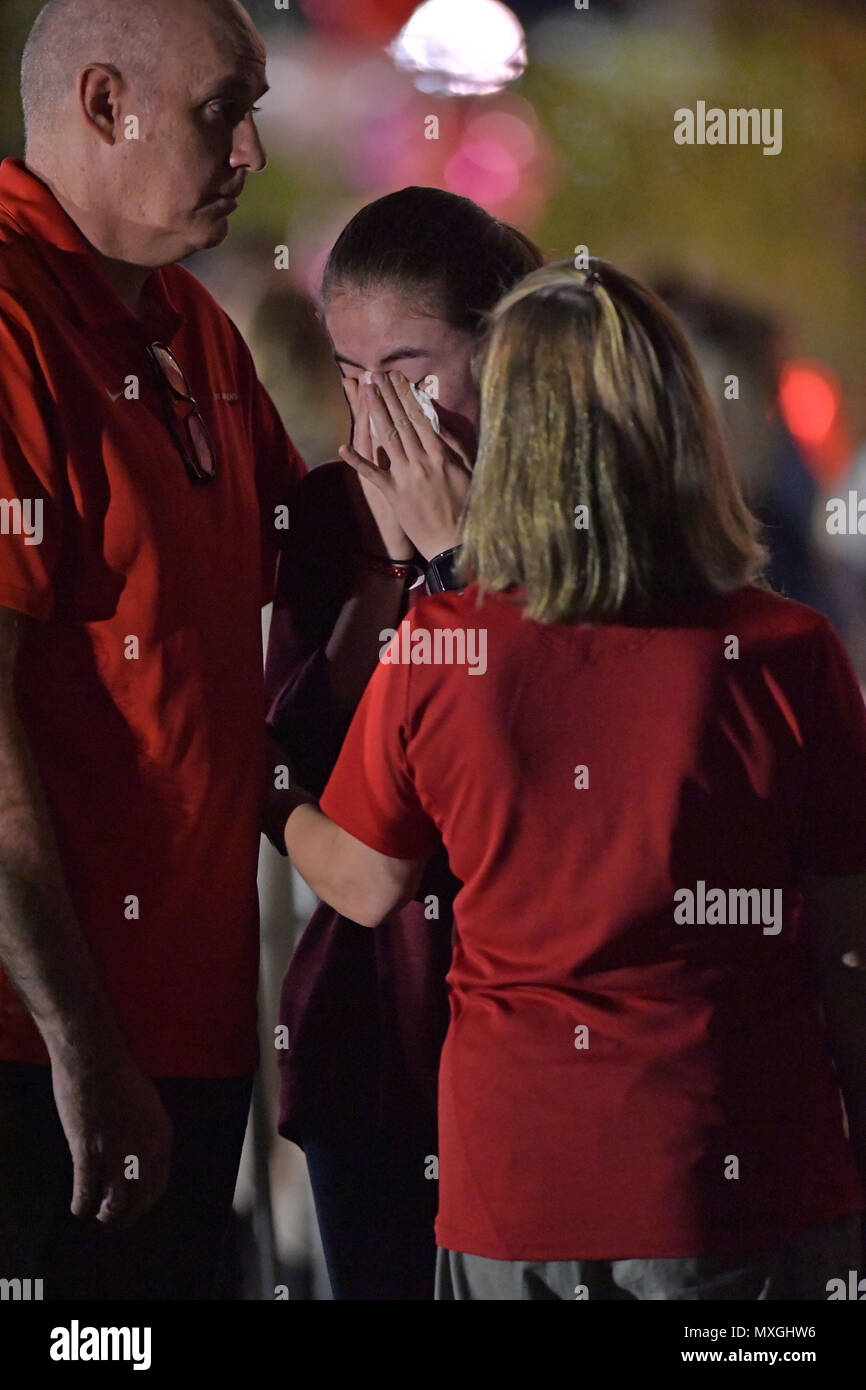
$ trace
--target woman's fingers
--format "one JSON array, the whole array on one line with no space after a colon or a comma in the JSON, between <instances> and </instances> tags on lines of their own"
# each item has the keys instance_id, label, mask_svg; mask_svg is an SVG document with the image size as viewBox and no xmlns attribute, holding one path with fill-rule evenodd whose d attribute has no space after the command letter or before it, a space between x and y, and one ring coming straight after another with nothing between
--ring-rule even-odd
<instances>
[{"instance_id":1,"label":"woman's fingers","mask_svg":"<svg viewBox=\"0 0 866 1390\"><path fill-rule=\"evenodd\" d=\"M359 382L354 378L341 375L341 383L348 400L351 412L354 418L356 411Z\"/></svg>"},{"instance_id":2,"label":"woman's fingers","mask_svg":"<svg viewBox=\"0 0 866 1390\"><path fill-rule=\"evenodd\" d=\"M365 387L366 391L372 391L379 410L370 412L380 437L384 430L384 448L388 449L392 463L399 464L423 456L424 450L413 424L391 382L385 374L371 385ZM398 448L398 440L400 452L398 456L393 455L392 450ZM382 437L377 442L382 444Z\"/></svg>"},{"instance_id":3,"label":"woman's fingers","mask_svg":"<svg viewBox=\"0 0 866 1390\"><path fill-rule=\"evenodd\" d=\"M374 384L363 384L361 390L361 408L368 412L371 423L371 457L377 463L379 450L383 451L392 466L400 467L408 462L400 431L384 401L379 389Z\"/></svg>"},{"instance_id":4,"label":"woman's fingers","mask_svg":"<svg viewBox=\"0 0 866 1390\"><path fill-rule=\"evenodd\" d=\"M351 442L354 448L367 460L372 460L372 448L370 436L369 419L366 407L362 407L360 396L360 383L356 378L343 377L342 382L352 419L352 427Z\"/></svg>"},{"instance_id":5,"label":"woman's fingers","mask_svg":"<svg viewBox=\"0 0 866 1390\"><path fill-rule=\"evenodd\" d=\"M380 387L381 395L394 426L397 430L407 458L429 452L431 447L436 448L438 437L412 394L408 381L399 373L382 376Z\"/></svg>"},{"instance_id":6,"label":"woman's fingers","mask_svg":"<svg viewBox=\"0 0 866 1390\"><path fill-rule=\"evenodd\" d=\"M439 439L448 439L440 424L440 432L436 430L415 397L409 382L401 373L394 373L389 375L391 383L405 413L411 422L422 447L428 455L437 455Z\"/></svg>"},{"instance_id":7,"label":"woman's fingers","mask_svg":"<svg viewBox=\"0 0 866 1390\"><path fill-rule=\"evenodd\" d=\"M341 379L342 386L349 408L352 421L353 429L357 427L359 403L359 383L354 379L343 376Z\"/></svg>"},{"instance_id":8,"label":"woman's fingers","mask_svg":"<svg viewBox=\"0 0 866 1390\"><path fill-rule=\"evenodd\" d=\"M363 458L353 446L340 446L338 452L341 458L348 464L361 476L374 483L383 494L387 494L389 488L393 486L388 469L382 468Z\"/></svg>"},{"instance_id":9,"label":"woman's fingers","mask_svg":"<svg viewBox=\"0 0 866 1390\"><path fill-rule=\"evenodd\" d=\"M469 459L462 443L447 429L440 424L440 433L438 437L444 444L453 456L450 461L461 469L471 478L473 474L473 461Z\"/></svg>"},{"instance_id":10,"label":"woman's fingers","mask_svg":"<svg viewBox=\"0 0 866 1390\"><path fill-rule=\"evenodd\" d=\"M369 457L384 468L395 467L398 474L394 482L409 481L409 473L402 471L412 465L426 476L443 469L456 468L471 478L472 465L459 441L447 429L437 433L416 399L406 378L399 372L390 377L378 374L371 381L360 385L358 409L362 416L367 416L371 424L371 444Z\"/></svg>"},{"instance_id":11,"label":"woman's fingers","mask_svg":"<svg viewBox=\"0 0 866 1390\"><path fill-rule=\"evenodd\" d=\"M437 432L415 397L410 384L400 372L391 374L386 378L394 394L390 395L387 388L383 386L383 395L386 405L393 406L392 415L398 428L400 419L405 414L413 429L423 455L435 461L443 460L443 443L454 456L448 461L458 465L472 477L472 465L459 441L441 423ZM394 401L394 395L399 402L399 412ZM407 454L406 441L401 434ZM408 442L410 448L412 443L411 437Z\"/></svg>"}]
</instances>

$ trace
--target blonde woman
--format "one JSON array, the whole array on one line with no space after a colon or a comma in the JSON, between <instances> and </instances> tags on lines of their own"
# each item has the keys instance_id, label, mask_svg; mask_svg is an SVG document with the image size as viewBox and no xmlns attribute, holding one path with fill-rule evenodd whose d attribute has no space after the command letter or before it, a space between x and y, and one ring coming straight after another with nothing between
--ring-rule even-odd
<instances>
[{"instance_id":1,"label":"blonde woman","mask_svg":"<svg viewBox=\"0 0 866 1390\"><path fill-rule=\"evenodd\" d=\"M836 633L818 612L775 595L760 581L764 553L732 472L697 367L677 322L652 293L600 260L586 273L561 265L533 272L492 313L481 385L481 436L461 559L467 589L423 599L406 619L370 682L321 801L288 807L287 851L319 897L371 927L412 893L425 858L440 834L462 888L456 899L449 1025L439 1078L438 1298L826 1299L830 1280L857 1268L866 1148L866 975L866 710ZM386 492L400 481L352 457L352 466ZM485 651L483 667L458 656ZM839 1083L851 1126L846 1136Z\"/></svg>"}]
</instances>

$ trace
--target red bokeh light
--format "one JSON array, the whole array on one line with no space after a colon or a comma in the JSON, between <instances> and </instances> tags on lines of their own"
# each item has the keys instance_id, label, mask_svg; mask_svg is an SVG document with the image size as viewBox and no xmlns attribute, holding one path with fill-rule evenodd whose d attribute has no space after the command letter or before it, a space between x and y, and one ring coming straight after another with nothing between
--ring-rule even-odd
<instances>
[{"instance_id":1,"label":"red bokeh light","mask_svg":"<svg viewBox=\"0 0 866 1390\"><path fill-rule=\"evenodd\" d=\"M850 468L853 446L840 380L828 366L813 359L797 359L788 362L781 371L778 391L780 412L791 434L799 445L804 462L821 486L832 486L844 477Z\"/></svg>"},{"instance_id":2,"label":"red bokeh light","mask_svg":"<svg viewBox=\"0 0 866 1390\"><path fill-rule=\"evenodd\" d=\"M807 446L820 446L830 435L838 412L842 394L838 379L830 369L817 362L801 360L788 363L782 370L779 388L779 400L783 416L790 431L798 441Z\"/></svg>"},{"instance_id":3,"label":"red bokeh light","mask_svg":"<svg viewBox=\"0 0 866 1390\"><path fill-rule=\"evenodd\" d=\"M365 39L374 42L385 42L394 38L416 9L420 0L301 0L301 8L312 27L336 35Z\"/></svg>"}]
</instances>

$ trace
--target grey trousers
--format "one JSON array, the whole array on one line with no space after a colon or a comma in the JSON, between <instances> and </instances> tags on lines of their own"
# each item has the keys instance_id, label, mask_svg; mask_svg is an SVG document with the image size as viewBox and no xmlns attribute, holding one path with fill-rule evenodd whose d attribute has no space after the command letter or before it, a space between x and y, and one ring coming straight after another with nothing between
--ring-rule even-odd
<instances>
[{"instance_id":1,"label":"grey trousers","mask_svg":"<svg viewBox=\"0 0 866 1390\"><path fill-rule=\"evenodd\" d=\"M748 1260L716 1257L552 1261L535 1263L492 1259L439 1248L437 1255L435 1299L445 1301L470 1300L516 1301L523 1300L672 1300L695 1301L728 1300L826 1300L828 1280L841 1277L847 1284L849 1270L863 1270L863 1251L859 1213L806 1229L784 1245Z\"/></svg>"}]
</instances>

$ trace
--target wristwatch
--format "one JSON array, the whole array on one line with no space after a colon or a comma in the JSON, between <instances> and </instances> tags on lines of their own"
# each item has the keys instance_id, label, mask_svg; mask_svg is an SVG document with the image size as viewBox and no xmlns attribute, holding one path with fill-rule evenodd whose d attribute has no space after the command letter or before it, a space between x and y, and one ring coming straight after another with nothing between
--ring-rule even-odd
<instances>
[{"instance_id":1,"label":"wristwatch","mask_svg":"<svg viewBox=\"0 0 866 1390\"><path fill-rule=\"evenodd\" d=\"M455 546L433 557L428 563L425 573L428 589L430 593L446 591L459 591L465 587L465 583L455 575L455 571L458 558L462 546Z\"/></svg>"}]
</instances>

